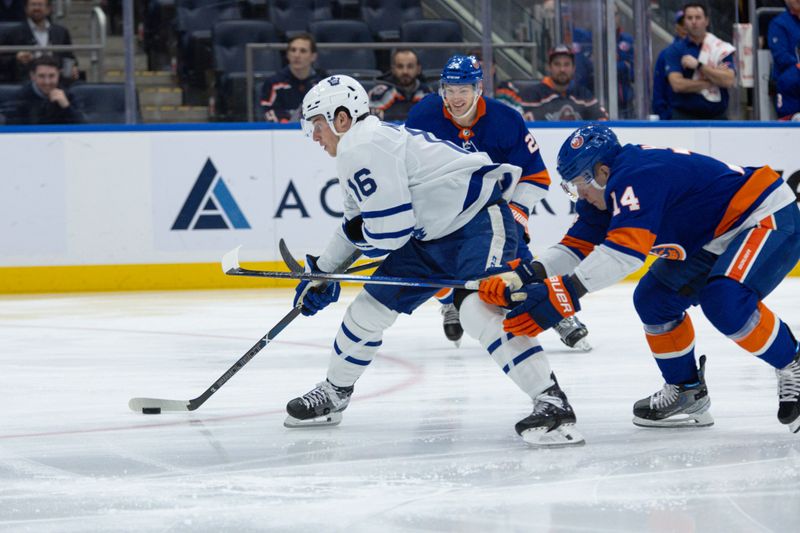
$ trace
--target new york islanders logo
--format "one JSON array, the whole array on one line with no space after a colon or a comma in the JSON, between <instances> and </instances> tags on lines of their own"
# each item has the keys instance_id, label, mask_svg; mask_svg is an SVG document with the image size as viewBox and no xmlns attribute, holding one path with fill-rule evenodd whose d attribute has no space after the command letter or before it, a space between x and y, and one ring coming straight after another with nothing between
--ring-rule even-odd
<instances>
[{"instance_id":1,"label":"new york islanders logo","mask_svg":"<svg viewBox=\"0 0 800 533\"><path fill-rule=\"evenodd\" d=\"M583 146L584 142L583 136L579 135L575 135L572 139L570 143L571 148L576 149L578 149Z\"/></svg>"},{"instance_id":2,"label":"new york islanders logo","mask_svg":"<svg viewBox=\"0 0 800 533\"><path fill-rule=\"evenodd\" d=\"M663 244L652 247L648 254L665 259L682 261L686 259L686 253L684 248L680 244L666 243L668 244Z\"/></svg>"}]
</instances>

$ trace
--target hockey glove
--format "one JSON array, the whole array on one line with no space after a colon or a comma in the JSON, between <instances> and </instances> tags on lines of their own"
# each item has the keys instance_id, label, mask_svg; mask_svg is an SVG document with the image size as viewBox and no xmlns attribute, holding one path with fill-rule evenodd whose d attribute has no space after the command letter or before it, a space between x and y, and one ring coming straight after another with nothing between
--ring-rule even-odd
<instances>
[{"instance_id":1,"label":"hockey glove","mask_svg":"<svg viewBox=\"0 0 800 533\"><path fill-rule=\"evenodd\" d=\"M541 332L554 326L566 318L574 315L580 308L579 300L574 286L569 277L554 276L539 283L526 286L516 294L525 294L525 299L508 313L504 322L504 330L518 336L538 336Z\"/></svg>"},{"instance_id":2,"label":"hockey glove","mask_svg":"<svg viewBox=\"0 0 800 533\"><path fill-rule=\"evenodd\" d=\"M523 262L519 259L515 259L507 264L513 270L482 280L479 286L479 296L483 302L493 305L504 306L510 306L510 293L520 290L523 286L542 280L534 271L533 264Z\"/></svg>"},{"instance_id":3,"label":"hockey glove","mask_svg":"<svg viewBox=\"0 0 800 533\"><path fill-rule=\"evenodd\" d=\"M346 236L365 256L372 258L382 257L389 252L379 249L368 243L365 239L363 232L363 217L359 215L349 220L345 219L343 225L343 229Z\"/></svg>"},{"instance_id":4,"label":"hockey glove","mask_svg":"<svg viewBox=\"0 0 800 533\"><path fill-rule=\"evenodd\" d=\"M300 301L302 305L301 313L306 316L312 316L327 306L331 303L338 301L340 293L340 284L320 281L303 280L298 284L293 304L296 307ZM322 272L317 266L317 257L306 255L306 272Z\"/></svg>"},{"instance_id":5,"label":"hockey glove","mask_svg":"<svg viewBox=\"0 0 800 533\"><path fill-rule=\"evenodd\" d=\"M514 202L510 202L509 205L514 219L517 223L518 237L527 244L530 243L530 237L528 229L528 223L529 215L526 209L520 205Z\"/></svg>"}]
</instances>

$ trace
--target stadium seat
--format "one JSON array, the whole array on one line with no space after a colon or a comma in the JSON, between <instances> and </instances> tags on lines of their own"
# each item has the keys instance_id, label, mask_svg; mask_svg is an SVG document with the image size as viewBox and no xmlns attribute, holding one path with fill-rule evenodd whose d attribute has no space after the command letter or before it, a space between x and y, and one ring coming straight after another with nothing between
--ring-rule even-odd
<instances>
[{"instance_id":1,"label":"stadium seat","mask_svg":"<svg viewBox=\"0 0 800 533\"><path fill-rule=\"evenodd\" d=\"M77 83L70 87L69 93L74 97L77 106L86 115L87 123L98 124L125 123L125 85L121 83ZM136 103L136 115L140 116L139 104L137 94Z\"/></svg>"},{"instance_id":2,"label":"stadium seat","mask_svg":"<svg viewBox=\"0 0 800 533\"><path fill-rule=\"evenodd\" d=\"M217 113L229 120L242 120L246 118L246 64L245 47L247 43L260 43L279 42L274 25L266 21L246 20L222 21L213 27L212 42L216 75ZM253 56L254 82L260 86L260 81L277 71L281 68L281 58L278 50L255 50Z\"/></svg>"},{"instance_id":3,"label":"stadium seat","mask_svg":"<svg viewBox=\"0 0 800 533\"><path fill-rule=\"evenodd\" d=\"M16 106L15 100L17 91L18 93L23 85L21 84L0 84L0 125L6 123L6 117Z\"/></svg>"},{"instance_id":4,"label":"stadium seat","mask_svg":"<svg viewBox=\"0 0 800 533\"><path fill-rule=\"evenodd\" d=\"M400 38L401 42L452 42L456 43L463 42L461 26L457 21L448 19L427 19L406 22L401 25ZM429 77L437 77L449 57L462 51L460 47L456 46L452 48L443 49L419 48L418 53L424 76Z\"/></svg>"},{"instance_id":5,"label":"stadium seat","mask_svg":"<svg viewBox=\"0 0 800 533\"><path fill-rule=\"evenodd\" d=\"M176 29L178 33L178 48L179 74L184 82L187 82L190 86L201 87L205 86L204 72L212 67L211 38L211 31L215 23L223 20L240 19L241 13L237 0L177 0L176 14Z\"/></svg>"},{"instance_id":6,"label":"stadium seat","mask_svg":"<svg viewBox=\"0 0 800 533\"><path fill-rule=\"evenodd\" d=\"M361 15L378 41L399 41L401 23L423 19L421 0L361 0Z\"/></svg>"},{"instance_id":7,"label":"stadium seat","mask_svg":"<svg viewBox=\"0 0 800 533\"><path fill-rule=\"evenodd\" d=\"M317 65L331 74L348 74L358 78L373 78L380 75L381 71L377 68L374 50L361 48L359 49L337 50L329 50L319 49L318 54ZM373 42L371 32L365 22L354 20L331 20L312 23L309 28L311 33L318 43L333 42L346 42L369 43Z\"/></svg>"},{"instance_id":8,"label":"stadium seat","mask_svg":"<svg viewBox=\"0 0 800 533\"><path fill-rule=\"evenodd\" d=\"M267 11L269 20L274 24L279 33L287 38L299 33L308 31L309 24L316 21L328 20L332 18L331 0L270 0Z\"/></svg>"}]
</instances>

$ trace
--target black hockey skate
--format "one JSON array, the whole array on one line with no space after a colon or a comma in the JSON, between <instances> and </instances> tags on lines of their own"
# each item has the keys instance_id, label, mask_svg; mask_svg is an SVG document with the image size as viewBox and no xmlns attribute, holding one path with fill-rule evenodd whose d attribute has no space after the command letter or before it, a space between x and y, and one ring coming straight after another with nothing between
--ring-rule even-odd
<instances>
[{"instance_id":1,"label":"black hockey skate","mask_svg":"<svg viewBox=\"0 0 800 533\"><path fill-rule=\"evenodd\" d=\"M635 402L633 410L633 423L638 426L645 427L664 427L668 428L685 427L704 427L713 425L714 421L710 411L710 399L704 377L704 371L706 355L699 357L698 382L686 384L665 384L661 390L648 397Z\"/></svg>"},{"instance_id":2,"label":"black hockey skate","mask_svg":"<svg viewBox=\"0 0 800 533\"><path fill-rule=\"evenodd\" d=\"M354 387L338 387L325 380L317 385L313 390L289 402L286 408L288 415L284 422L285 426L290 428L332 425L340 424L342 417L341 412L348 406Z\"/></svg>"},{"instance_id":3,"label":"black hockey skate","mask_svg":"<svg viewBox=\"0 0 800 533\"><path fill-rule=\"evenodd\" d=\"M454 304L444 304L441 308L441 312L443 316L443 324L444 332L449 341L453 341L458 347L463 334L463 329L460 322L459 315L459 311Z\"/></svg>"},{"instance_id":4,"label":"black hockey skate","mask_svg":"<svg viewBox=\"0 0 800 533\"><path fill-rule=\"evenodd\" d=\"M566 346L584 351L590 351L592 348L586 339L588 335L588 328L574 315L564 319L553 327L559 335L561 340Z\"/></svg>"},{"instance_id":5,"label":"black hockey skate","mask_svg":"<svg viewBox=\"0 0 800 533\"><path fill-rule=\"evenodd\" d=\"M586 444L584 438L575 428L576 418L573 410L568 401L566 394L561 390L553 373L550 374L554 384L534 398L534 407L531 414L514 425L517 432L529 445L536 447L560 447Z\"/></svg>"},{"instance_id":6,"label":"black hockey skate","mask_svg":"<svg viewBox=\"0 0 800 533\"><path fill-rule=\"evenodd\" d=\"M793 360L793 361L783 368L777 369L779 404L778 418L781 423L787 425L792 434L800 432L800 346Z\"/></svg>"}]
</instances>

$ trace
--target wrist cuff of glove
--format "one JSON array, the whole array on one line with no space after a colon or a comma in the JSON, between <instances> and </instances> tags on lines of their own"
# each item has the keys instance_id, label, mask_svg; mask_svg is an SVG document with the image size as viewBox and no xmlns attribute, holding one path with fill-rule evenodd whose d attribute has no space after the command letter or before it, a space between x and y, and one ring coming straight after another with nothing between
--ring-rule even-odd
<instances>
[{"instance_id":1,"label":"wrist cuff of glove","mask_svg":"<svg viewBox=\"0 0 800 533\"><path fill-rule=\"evenodd\" d=\"M363 232L363 217L359 215L350 220L345 220L343 227L344 233L349 240L354 243L364 242L365 238Z\"/></svg>"},{"instance_id":2,"label":"wrist cuff of glove","mask_svg":"<svg viewBox=\"0 0 800 533\"><path fill-rule=\"evenodd\" d=\"M545 282L550 286L551 298L551 302L554 294L556 299L564 312L564 316L570 316L581 310L579 299L578 291L569 276L554 276L549 278ZM565 290L568 295L569 302L564 301L559 297L559 293L563 293Z\"/></svg>"}]
</instances>

